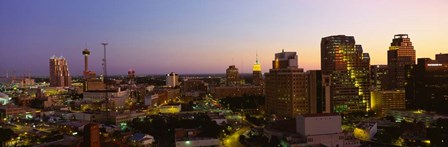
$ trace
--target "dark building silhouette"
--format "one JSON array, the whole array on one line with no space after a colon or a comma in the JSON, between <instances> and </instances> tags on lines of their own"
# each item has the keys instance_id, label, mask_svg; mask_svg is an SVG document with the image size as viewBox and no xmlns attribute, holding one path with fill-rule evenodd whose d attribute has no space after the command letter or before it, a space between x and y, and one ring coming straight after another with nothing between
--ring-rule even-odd
<instances>
[{"instance_id":1,"label":"dark building silhouette","mask_svg":"<svg viewBox=\"0 0 448 147\"><path fill-rule=\"evenodd\" d=\"M388 66L386 65L371 65L370 72L370 79L372 88L378 90L382 90L386 89L386 86L389 85L390 81L389 83L387 77Z\"/></svg>"},{"instance_id":2,"label":"dark building silhouette","mask_svg":"<svg viewBox=\"0 0 448 147\"><path fill-rule=\"evenodd\" d=\"M416 54L416 53L413 46L411 41L407 34L398 34L394 36L394 37L388 51L387 50L388 60L388 80L389 82L386 89L391 90L400 89L404 89L405 83L405 66L407 65L411 65L415 64Z\"/></svg>"},{"instance_id":3,"label":"dark building silhouette","mask_svg":"<svg viewBox=\"0 0 448 147\"><path fill-rule=\"evenodd\" d=\"M99 131L100 133L99 126L99 125L95 123L90 123L84 126L84 141L83 146L88 147L100 147L100 136Z\"/></svg>"},{"instance_id":4,"label":"dark building silhouette","mask_svg":"<svg viewBox=\"0 0 448 147\"><path fill-rule=\"evenodd\" d=\"M416 65L410 65L406 66L406 87L405 91L406 95L406 102L407 108L416 109L422 109L430 111L434 111L445 114L448 114L448 110L446 107L448 104L448 62L444 59L448 58L448 54L438 54L436 60L433 60L429 58L419 58Z\"/></svg>"},{"instance_id":5,"label":"dark building silhouette","mask_svg":"<svg viewBox=\"0 0 448 147\"><path fill-rule=\"evenodd\" d=\"M331 106L330 91L325 89L325 82L329 83L329 78L327 77L323 77L322 74L321 70L310 70L306 72L308 85L307 87L308 91L309 105L309 110L311 114L322 113L330 113Z\"/></svg>"},{"instance_id":6,"label":"dark building silhouette","mask_svg":"<svg viewBox=\"0 0 448 147\"><path fill-rule=\"evenodd\" d=\"M369 109L370 95L370 58L368 53L363 53L362 45L356 45L355 40L353 36L338 35L334 36L330 36L322 38L321 45L321 66L322 74L330 76L331 80L330 96L332 99L332 106L333 104L332 112L342 112L365 111Z\"/></svg>"}]
</instances>

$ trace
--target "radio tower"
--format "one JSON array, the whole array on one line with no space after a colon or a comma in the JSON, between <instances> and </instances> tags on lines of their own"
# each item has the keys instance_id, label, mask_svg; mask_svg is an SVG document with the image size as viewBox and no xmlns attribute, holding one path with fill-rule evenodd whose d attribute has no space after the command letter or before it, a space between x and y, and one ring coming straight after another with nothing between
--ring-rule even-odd
<instances>
[{"instance_id":1,"label":"radio tower","mask_svg":"<svg viewBox=\"0 0 448 147\"><path fill-rule=\"evenodd\" d=\"M106 53L106 46L109 44L105 42L102 42L104 43L100 43L103 45L104 49L103 67L103 72L104 74L103 81L105 85L105 96L106 104L107 122L111 121L110 120L109 113L109 105L108 90L108 86L106 80L107 82L107 70Z\"/></svg>"}]
</instances>

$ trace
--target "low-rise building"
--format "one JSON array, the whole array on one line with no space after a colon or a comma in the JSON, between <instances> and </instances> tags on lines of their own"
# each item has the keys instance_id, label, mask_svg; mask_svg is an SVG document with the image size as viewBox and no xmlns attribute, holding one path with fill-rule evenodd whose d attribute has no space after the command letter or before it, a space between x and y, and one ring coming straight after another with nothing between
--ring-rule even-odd
<instances>
[{"instance_id":1,"label":"low-rise building","mask_svg":"<svg viewBox=\"0 0 448 147\"><path fill-rule=\"evenodd\" d=\"M155 141L153 136L146 134L140 133L136 133L132 135L129 139L131 142L133 146L137 146L150 147Z\"/></svg>"},{"instance_id":2,"label":"low-rise building","mask_svg":"<svg viewBox=\"0 0 448 147\"><path fill-rule=\"evenodd\" d=\"M160 110L160 113L179 113L181 110L182 109L181 104L169 104L167 105L162 105L159 110Z\"/></svg>"},{"instance_id":3,"label":"low-rise building","mask_svg":"<svg viewBox=\"0 0 448 147\"><path fill-rule=\"evenodd\" d=\"M374 137L377 132L377 124L376 122L366 121L365 122L361 122L357 124L355 129L354 130L354 135L357 139L365 141L369 141Z\"/></svg>"},{"instance_id":4,"label":"low-rise building","mask_svg":"<svg viewBox=\"0 0 448 147\"><path fill-rule=\"evenodd\" d=\"M219 98L234 97L240 97L246 95L253 95L258 96L263 95L263 87L259 86L245 85L247 86L226 86L214 87L211 89L211 93L215 98Z\"/></svg>"},{"instance_id":5,"label":"low-rise building","mask_svg":"<svg viewBox=\"0 0 448 147\"><path fill-rule=\"evenodd\" d=\"M201 131L197 129L190 129L176 128L175 131L175 141L176 147L190 147L209 146L218 146L220 142L218 138L200 137L198 137Z\"/></svg>"},{"instance_id":6,"label":"low-rise building","mask_svg":"<svg viewBox=\"0 0 448 147\"><path fill-rule=\"evenodd\" d=\"M287 121L280 121L268 126L264 129L264 133L270 140L274 135L278 138L284 138L286 143L290 146L300 147L305 146L312 146L351 147L360 146L359 140L355 139L352 133L342 132L341 125L341 116L336 114L310 114L306 115L297 116L295 120Z\"/></svg>"},{"instance_id":7,"label":"low-rise building","mask_svg":"<svg viewBox=\"0 0 448 147\"><path fill-rule=\"evenodd\" d=\"M11 101L11 97L5 94L0 92L0 105L5 105L7 104Z\"/></svg>"},{"instance_id":8,"label":"low-rise building","mask_svg":"<svg viewBox=\"0 0 448 147\"><path fill-rule=\"evenodd\" d=\"M8 104L10 105L4 105L0 106L0 117L1 119L18 118L25 118L29 119L33 118L38 111L38 110L33 109L25 107L21 107L14 105Z\"/></svg>"}]
</instances>

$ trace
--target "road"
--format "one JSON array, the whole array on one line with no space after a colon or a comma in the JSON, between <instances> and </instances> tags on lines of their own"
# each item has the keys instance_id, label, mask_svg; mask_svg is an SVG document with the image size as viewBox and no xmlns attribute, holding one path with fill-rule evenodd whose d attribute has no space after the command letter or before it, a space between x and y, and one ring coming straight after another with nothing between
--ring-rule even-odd
<instances>
[{"instance_id":1,"label":"road","mask_svg":"<svg viewBox=\"0 0 448 147\"><path fill-rule=\"evenodd\" d=\"M239 141L239 136L250 130L250 127L246 126L245 126L241 128L229 136L224 139L223 140L224 144L221 143L220 147L244 147L244 145L242 145Z\"/></svg>"}]
</instances>

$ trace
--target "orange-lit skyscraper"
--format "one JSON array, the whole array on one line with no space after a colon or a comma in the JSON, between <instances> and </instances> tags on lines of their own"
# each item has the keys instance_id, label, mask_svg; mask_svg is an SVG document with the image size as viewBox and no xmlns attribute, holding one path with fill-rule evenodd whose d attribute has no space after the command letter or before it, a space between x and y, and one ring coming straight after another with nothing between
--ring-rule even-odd
<instances>
[{"instance_id":1,"label":"orange-lit skyscraper","mask_svg":"<svg viewBox=\"0 0 448 147\"><path fill-rule=\"evenodd\" d=\"M364 111L369 110L370 94L370 79L369 75L370 61L369 53L363 53L362 45L356 45L355 40L353 36L337 35L335 36L330 36L322 38L321 45L321 67L323 75L329 75L331 79L331 95L333 107L332 112L343 112Z\"/></svg>"},{"instance_id":2,"label":"orange-lit skyscraper","mask_svg":"<svg viewBox=\"0 0 448 147\"><path fill-rule=\"evenodd\" d=\"M298 60L296 52L285 52L284 51L275 54L275 58L272 63L273 63L273 67L269 71L269 73L265 73L265 82L266 104L266 110L268 114L274 114L278 116L295 117L300 114L305 114L309 113L309 103L307 91L307 76L303 69L298 67Z\"/></svg>"},{"instance_id":3,"label":"orange-lit skyscraper","mask_svg":"<svg viewBox=\"0 0 448 147\"><path fill-rule=\"evenodd\" d=\"M71 76L70 76L68 68L66 59L63 57L57 57L53 55L50 59L49 61L50 73L50 86L53 87L67 87L71 85Z\"/></svg>"},{"instance_id":4,"label":"orange-lit skyscraper","mask_svg":"<svg viewBox=\"0 0 448 147\"><path fill-rule=\"evenodd\" d=\"M404 89L405 85L405 66L407 65L411 65L415 64L416 57L416 53L413 46L411 41L407 34L398 34L394 36L394 37L387 53L388 55L388 80L387 85L385 85L389 90L400 89Z\"/></svg>"}]
</instances>

